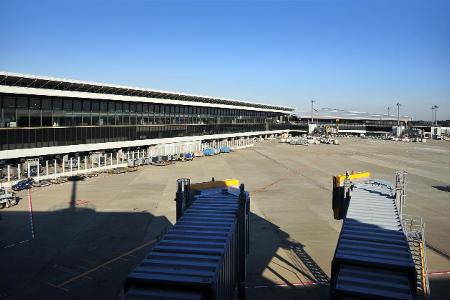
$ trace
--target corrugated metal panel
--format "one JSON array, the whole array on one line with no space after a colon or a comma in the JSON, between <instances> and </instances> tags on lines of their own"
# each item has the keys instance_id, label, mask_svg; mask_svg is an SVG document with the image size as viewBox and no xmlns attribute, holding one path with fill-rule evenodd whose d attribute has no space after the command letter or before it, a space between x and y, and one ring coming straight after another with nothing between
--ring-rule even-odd
<instances>
[{"instance_id":1,"label":"corrugated metal panel","mask_svg":"<svg viewBox=\"0 0 450 300\"><path fill-rule=\"evenodd\" d=\"M342 228L332 265L332 295L344 295L354 297L366 297L398 299L413 299L415 295L415 267L406 237L403 231L401 219L396 205L396 201L392 194L393 188L384 182L368 181L355 184L345 219Z\"/></svg>"},{"instance_id":2,"label":"corrugated metal panel","mask_svg":"<svg viewBox=\"0 0 450 300\"><path fill-rule=\"evenodd\" d=\"M239 190L230 188L205 190L195 196L192 204L184 213L171 230L156 244L143 261L128 277L127 286L131 287L126 295L126 299L156 299L233 299L237 280L238 233L237 228L238 224L237 213L239 208L238 203Z\"/></svg>"}]
</instances>

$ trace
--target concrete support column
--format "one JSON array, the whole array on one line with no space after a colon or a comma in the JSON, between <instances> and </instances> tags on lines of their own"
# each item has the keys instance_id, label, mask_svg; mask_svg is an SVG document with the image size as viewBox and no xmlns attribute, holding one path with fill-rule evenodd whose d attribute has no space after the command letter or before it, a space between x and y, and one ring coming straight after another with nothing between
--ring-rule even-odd
<instances>
[{"instance_id":1,"label":"concrete support column","mask_svg":"<svg viewBox=\"0 0 450 300\"><path fill-rule=\"evenodd\" d=\"M87 167L87 158L85 155L84 160L84 168L86 171Z\"/></svg>"},{"instance_id":2,"label":"concrete support column","mask_svg":"<svg viewBox=\"0 0 450 300\"><path fill-rule=\"evenodd\" d=\"M37 167L37 176L39 182L40 170L40 165L38 162Z\"/></svg>"},{"instance_id":3,"label":"concrete support column","mask_svg":"<svg viewBox=\"0 0 450 300\"><path fill-rule=\"evenodd\" d=\"M18 173L17 177L18 175L18 180L20 180L21 174L20 175L21 171L20 164L18 164L17 173Z\"/></svg>"},{"instance_id":4,"label":"concrete support column","mask_svg":"<svg viewBox=\"0 0 450 300\"><path fill-rule=\"evenodd\" d=\"M57 161L55 158L54 163L54 174L56 178L57 172Z\"/></svg>"},{"instance_id":5,"label":"concrete support column","mask_svg":"<svg viewBox=\"0 0 450 300\"><path fill-rule=\"evenodd\" d=\"M27 163L27 176L29 179L30 175L30 165L31 164Z\"/></svg>"},{"instance_id":6,"label":"concrete support column","mask_svg":"<svg viewBox=\"0 0 450 300\"><path fill-rule=\"evenodd\" d=\"M73 161L71 157L70 159L70 172L72 175L73 171Z\"/></svg>"},{"instance_id":7,"label":"concrete support column","mask_svg":"<svg viewBox=\"0 0 450 300\"><path fill-rule=\"evenodd\" d=\"M116 165L120 164L119 163L119 152L116 152Z\"/></svg>"},{"instance_id":8,"label":"concrete support column","mask_svg":"<svg viewBox=\"0 0 450 300\"><path fill-rule=\"evenodd\" d=\"M50 175L49 174L49 164L47 159L46 161L46 176Z\"/></svg>"},{"instance_id":9,"label":"concrete support column","mask_svg":"<svg viewBox=\"0 0 450 300\"><path fill-rule=\"evenodd\" d=\"M9 183L10 179L10 165L7 165L7 180Z\"/></svg>"},{"instance_id":10,"label":"concrete support column","mask_svg":"<svg viewBox=\"0 0 450 300\"><path fill-rule=\"evenodd\" d=\"M114 154L110 153L110 164L112 167L113 163L113 155Z\"/></svg>"},{"instance_id":11,"label":"concrete support column","mask_svg":"<svg viewBox=\"0 0 450 300\"><path fill-rule=\"evenodd\" d=\"M62 173L65 173L65 161L63 157L62 162Z\"/></svg>"},{"instance_id":12,"label":"concrete support column","mask_svg":"<svg viewBox=\"0 0 450 300\"><path fill-rule=\"evenodd\" d=\"M77 169L79 172L81 165L80 167L81 163L81 159L79 155L78 158L77 165Z\"/></svg>"}]
</instances>

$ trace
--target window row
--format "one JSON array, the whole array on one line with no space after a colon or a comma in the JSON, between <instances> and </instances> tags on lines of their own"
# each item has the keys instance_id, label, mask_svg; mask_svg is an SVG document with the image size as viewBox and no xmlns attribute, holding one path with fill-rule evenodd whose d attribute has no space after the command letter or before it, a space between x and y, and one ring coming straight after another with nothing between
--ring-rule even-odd
<instances>
[{"instance_id":1,"label":"window row","mask_svg":"<svg viewBox=\"0 0 450 300\"><path fill-rule=\"evenodd\" d=\"M82 113L63 111L32 110L14 109L5 109L0 109L0 127L53 127L76 126L95 126L118 125L151 125L174 124L230 124L253 123L260 123L273 122L273 120L259 117L239 117L223 116L193 115L161 115L138 113L117 113L113 114L95 113Z\"/></svg>"},{"instance_id":2,"label":"window row","mask_svg":"<svg viewBox=\"0 0 450 300\"><path fill-rule=\"evenodd\" d=\"M0 129L0 150L9 150L31 148L85 144L149 139L204 135L272 130L290 129L289 124L227 124L225 125L174 125L152 126L120 126L86 127L54 128L33 128L23 129L19 128L9 129Z\"/></svg>"},{"instance_id":3,"label":"window row","mask_svg":"<svg viewBox=\"0 0 450 300\"><path fill-rule=\"evenodd\" d=\"M146 113L160 114L201 115L228 116L246 116L271 117L276 117L278 113L247 110L231 109L212 107L206 107L182 105L161 104L136 102L99 100L89 99L60 98L7 94L0 94L0 108L16 109L45 110L60 110L76 112L90 112L113 113L127 112Z\"/></svg>"}]
</instances>

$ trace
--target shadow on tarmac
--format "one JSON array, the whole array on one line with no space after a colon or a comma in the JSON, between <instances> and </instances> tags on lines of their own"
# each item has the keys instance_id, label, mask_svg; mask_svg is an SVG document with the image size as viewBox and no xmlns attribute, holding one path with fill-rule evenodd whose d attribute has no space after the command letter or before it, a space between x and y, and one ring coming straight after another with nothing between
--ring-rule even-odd
<instances>
[{"instance_id":1,"label":"shadow on tarmac","mask_svg":"<svg viewBox=\"0 0 450 300\"><path fill-rule=\"evenodd\" d=\"M281 230L278 226L267 220L251 212L250 245L250 253L248 261L248 295L250 299L329 299L329 277L306 251L304 245L297 241L291 238L289 234Z\"/></svg>"},{"instance_id":2,"label":"shadow on tarmac","mask_svg":"<svg viewBox=\"0 0 450 300\"><path fill-rule=\"evenodd\" d=\"M36 236L34 240L30 240L30 215L26 212L9 209L0 211L4 219L0 221L0 254L2 261L0 272L0 299L31 299L39 295L39 299L119 299L126 276L144 257L160 234L172 225L166 217L153 215L146 211L120 212L97 212L89 201L77 199L77 181L73 181L67 208L50 211L33 213L34 226ZM251 212L250 245L250 253L247 266L248 299L329 299L329 277L306 251L304 245L292 238L275 224ZM449 286L450 278L431 278L432 295L434 289L445 291Z\"/></svg>"},{"instance_id":3,"label":"shadow on tarmac","mask_svg":"<svg viewBox=\"0 0 450 300\"><path fill-rule=\"evenodd\" d=\"M0 255L2 259L0 271L0 299L119 299L124 281L129 272L140 262L162 232L173 224L164 216L155 216L146 211L136 211L128 212L116 211L98 212L90 201L77 199L77 189L78 181L71 181L72 187L67 208L32 213L35 237L31 239L31 221L29 212L17 211L13 208L1 210L0 233ZM64 198L68 195L60 195Z\"/></svg>"},{"instance_id":4,"label":"shadow on tarmac","mask_svg":"<svg viewBox=\"0 0 450 300\"><path fill-rule=\"evenodd\" d=\"M450 186L433 186L433 188L437 189L437 190L446 192L450 192Z\"/></svg>"},{"instance_id":5,"label":"shadow on tarmac","mask_svg":"<svg viewBox=\"0 0 450 300\"><path fill-rule=\"evenodd\" d=\"M70 181L72 186L67 208L41 212L33 212L35 238L31 240L30 214L24 211L2 210L3 219L0 223L0 254L2 258L2 266L0 270L0 299L29 299L38 296L43 299L120 299L123 284L128 274L144 257L160 234L172 225L166 217L153 215L146 211L120 212L97 212L92 202L78 199L77 192L79 181ZM250 257L248 263L248 299L267 299L284 298L293 293L294 298L302 297L319 299L318 295L328 295L328 287L311 285L311 283L324 283L328 281L327 275L304 249L303 245L293 240L276 225L252 213L251 218L251 230ZM294 283L275 267L270 262L275 261L289 272L299 274L306 279ZM268 279L262 274L265 270L272 273L276 280ZM272 287L277 283L284 283L288 288ZM299 282L305 282L305 288L298 288ZM279 248L287 254L280 255Z\"/></svg>"}]
</instances>

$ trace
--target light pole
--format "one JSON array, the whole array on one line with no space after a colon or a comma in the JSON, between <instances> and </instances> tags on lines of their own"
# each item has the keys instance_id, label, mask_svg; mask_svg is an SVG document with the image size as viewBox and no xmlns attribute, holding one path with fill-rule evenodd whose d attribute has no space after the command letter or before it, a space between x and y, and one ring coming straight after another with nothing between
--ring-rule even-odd
<instances>
[{"instance_id":1,"label":"light pole","mask_svg":"<svg viewBox=\"0 0 450 300\"><path fill-rule=\"evenodd\" d=\"M436 105L434 105L434 114L435 124L437 127L437 111L439 107Z\"/></svg>"},{"instance_id":2,"label":"light pole","mask_svg":"<svg viewBox=\"0 0 450 300\"><path fill-rule=\"evenodd\" d=\"M313 98L311 101L311 123L315 122L314 121L314 103L316 102Z\"/></svg>"},{"instance_id":3,"label":"light pole","mask_svg":"<svg viewBox=\"0 0 450 300\"><path fill-rule=\"evenodd\" d=\"M399 112L401 104L398 102L397 103L397 116L398 126L400 126L400 114Z\"/></svg>"},{"instance_id":4,"label":"light pole","mask_svg":"<svg viewBox=\"0 0 450 300\"><path fill-rule=\"evenodd\" d=\"M431 107L432 113L431 125L433 125L434 121L434 113L435 105L434 105Z\"/></svg>"}]
</instances>

